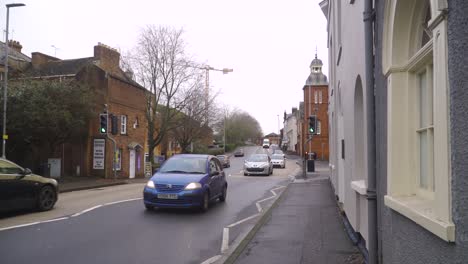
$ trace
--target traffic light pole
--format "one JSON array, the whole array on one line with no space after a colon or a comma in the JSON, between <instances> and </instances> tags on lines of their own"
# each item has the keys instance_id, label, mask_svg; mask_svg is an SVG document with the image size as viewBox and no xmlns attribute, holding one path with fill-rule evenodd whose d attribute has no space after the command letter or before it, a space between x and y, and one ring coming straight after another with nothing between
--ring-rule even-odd
<instances>
[{"instance_id":1,"label":"traffic light pole","mask_svg":"<svg viewBox=\"0 0 468 264\"><path fill-rule=\"evenodd\" d=\"M112 166L114 179L118 178L117 177L116 172L116 159L117 145L115 139L114 139L109 135L108 126L108 119L109 115L108 110L108 105L106 104L103 105L105 106L104 111L106 116L105 125L105 134L107 138L113 142L114 148L114 149L112 157ZM101 127L101 133L103 132ZM103 124L100 125L102 126Z\"/></svg>"},{"instance_id":2,"label":"traffic light pole","mask_svg":"<svg viewBox=\"0 0 468 264\"><path fill-rule=\"evenodd\" d=\"M303 161L303 177L304 179L308 178L306 176L306 171L307 163L306 165L307 160L305 155ZM313 136L313 134L309 134L310 138L308 138L308 139L304 144L304 152L306 152L306 147L311 140L312 140Z\"/></svg>"},{"instance_id":3,"label":"traffic light pole","mask_svg":"<svg viewBox=\"0 0 468 264\"><path fill-rule=\"evenodd\" d=\"M110 135L109 137L109 133L106 133L106 137L113 142L114 148L112 160L112 164L113 170L114 179L116 179L117 178L116 173L116 152L117 148L115 139L113 139Z\"/></svg>"}]
</instances>

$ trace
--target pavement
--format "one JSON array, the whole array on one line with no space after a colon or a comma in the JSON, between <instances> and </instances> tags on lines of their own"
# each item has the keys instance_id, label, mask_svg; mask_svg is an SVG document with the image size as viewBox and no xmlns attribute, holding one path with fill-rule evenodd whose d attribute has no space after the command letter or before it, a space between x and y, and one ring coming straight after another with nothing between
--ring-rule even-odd
<instances>
[{"instance_id":1,"label":"pavement","mask_svg":"<svg viewBox=\"0 0 468 264\"><path fill-rule=\"evenodd\" d=\"M97 177L86 177L80 176L82 177L62 177L58 179L59 185L59 189L60 193L67 192L105 187L133 183L144 183L148 181L148 178L121 179L108 179Z\"/></svg>"},{"instance_id":2,"label":"pavement","mask_svg":"<svg viewBox=\"0 0 468 264\"><path fill-rule=\"evenodd\" d=\"M242 248L238 248L224 263L252 264L257 263L281 264L290 263L296 264L311 263L345 263L358 264L365 263L363 257L358 248L349 237L344 224L344 220L336 201L329 178L328 161L315 161L316 172L306 174L306 180L302 175L297 175L295 180L288 186L269 213L264 215L260 221L263 221L262 225L250 239Z\"/></svg>"}]
</instances>

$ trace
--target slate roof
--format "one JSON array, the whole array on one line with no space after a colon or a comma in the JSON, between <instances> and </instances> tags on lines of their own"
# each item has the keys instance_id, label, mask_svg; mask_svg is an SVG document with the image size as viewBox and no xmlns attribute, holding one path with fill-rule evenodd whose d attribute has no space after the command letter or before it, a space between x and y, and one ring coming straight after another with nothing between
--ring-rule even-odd
<instances>
[{"instance_id":1,"label":"slate roof","mask_svg":"<svg viewBox=\"0 0 468 264\"><path fill-rule=\"evenodd\" d=\"M22 53L18 52L12 48L9 48L9 58L12 59L22 61L30 62L31 60L31 58L26 55ZM1 63L3 64L5 53L5 43L0 41L0 53Z\"/></svg>"},{"instance_id":2,"label":"slate roof","mask_svg":"<svg viewBox=\"0 0 468 264\"><path fill-rule=\"evenodd\" d=\"M64 75L73 74L77 74L82 68L86 66L94 63L95 57L88 57L90 58L85 58L66 60L52 61L42 64L38 69L34 69L31 65L26 71L25 74L33 77L46 76Z\"/></svg>"}]
</instances>

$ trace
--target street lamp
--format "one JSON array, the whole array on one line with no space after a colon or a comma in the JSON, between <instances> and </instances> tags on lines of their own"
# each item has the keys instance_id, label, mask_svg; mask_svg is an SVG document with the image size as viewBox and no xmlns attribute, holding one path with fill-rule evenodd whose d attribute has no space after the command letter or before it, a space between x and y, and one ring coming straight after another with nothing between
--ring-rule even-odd
<instances>
[{"instance_id":1,"label":"street lamp","mask_svg":"<svg viewBox=\"0 0 468 264\"><path fill-rule=\"evenodd\" d=\"M9 9L13 7L21 7L26 5L22 3L13 3L11 4L6 4L7 9L6 22L6 32L5 37L6 35L5 46L5 51L4 74L4 90L3 113L3 132L2 139L3 137L2 152L2 157L6 159L6 141L8 138L8 136L6 132L7 104L7 100L8 78L8 69L9 47L9 42L8 38L9 30Z\"/></svg>"}]
</instances>

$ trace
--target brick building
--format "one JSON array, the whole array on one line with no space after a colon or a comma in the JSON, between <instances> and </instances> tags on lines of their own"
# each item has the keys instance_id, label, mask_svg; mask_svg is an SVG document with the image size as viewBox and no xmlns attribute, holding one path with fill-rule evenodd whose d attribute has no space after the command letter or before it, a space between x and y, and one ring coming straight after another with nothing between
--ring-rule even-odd
<instances>
[{"instance_id":1,"label":"brick building","mask_svg":"<svg viewBox=\"0 0 468 264\"><path fill-rule=\"evenodd\" d=\"M97 176L109 178L114 176L112 165L112 161L114 154L114 143L108 138L99 132L99 113L103 113L106 107L109 118L108 125L109 135L116 141L116 177L124 178L144 177L146 165L147 141L147 128L145 117L146 94L147 90L134 81L131 71L124 72L120 67L120 55L118 51L100 43L94 47L94 57L67 60L63 60L37 52L32 53L31 65L25 72L25 77L29 78L52 79L74 78L91 88L95 96L95 106L93 110L95 114L88 125L88 136L81 142L63 144L62 148L56 151L54 157L48 157L59 161L61 175ZM114 131L109 130L114 122Z\"/></svg>"},{"instance_id":2,"label":"brick building","mask_svg":"<svg viewBox=\"0 0 468 264\"><path fill-rule=\"evenodd\" d=\"M301 155L306 154L303 152L315 152L317 155L317 159L325 160L329 159L328 112L328 81L326 76L322 72L322 68L323 64L321 60L317 58L317 53L310 66L311 72L303 88L304 94L304 111L302 127L302 147L307 140L309 122L308 121L309 116L313 115L317 115L317 134L313 135L313 139L307 143L306 148L302 150Z\"/></svg>"}]
</instances>

